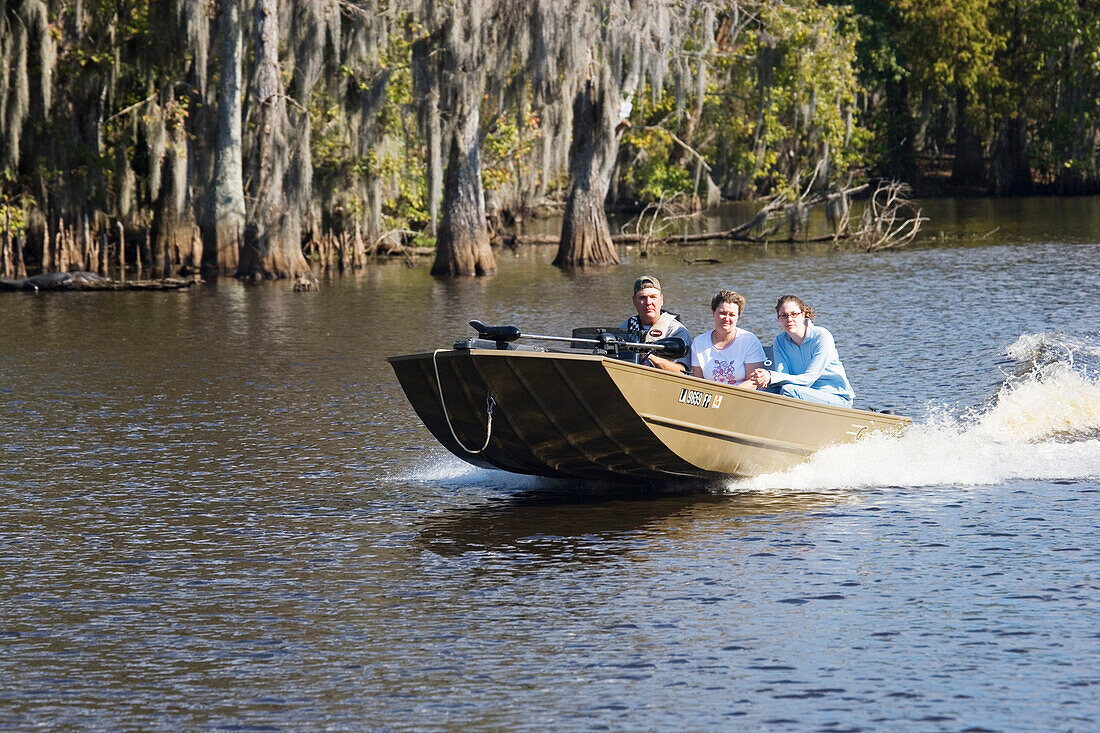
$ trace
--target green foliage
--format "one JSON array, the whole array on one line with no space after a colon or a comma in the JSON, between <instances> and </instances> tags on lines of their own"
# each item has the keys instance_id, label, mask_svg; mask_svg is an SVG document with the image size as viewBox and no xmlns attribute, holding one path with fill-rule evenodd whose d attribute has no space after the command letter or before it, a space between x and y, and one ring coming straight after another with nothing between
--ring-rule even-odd
<instances>
[{"instance_id":1,"label":"green foliage","mask_svg":"<svg viewBox=\"0 0 1100 733\"><path fill-rule=\"evenodd\" d=\"M333 93L332 89L315 92L310 111L315 175L320 182L325 206L339 213L339 219L346 222L368 220L369 212L363 193L367 183L381 182L383 220L374 224L386 230L424 227L430 219L427 202L427 184L423 149L413 122L416 113L410 64L411 34L389 34L383 53L355 64L340 64L337 72L351 87L356 95L376 100L375 111L368 119L357 121L361 129L365 125L371 132L366 141L360 128L357 140L347 108ZM415 24L405 23L407 29L415 30Z\"/></svg>"},{"instance_id":2,"label":"green foliage","mask_svg":"<svg viewBox=\"0 0 1100 733\"><path fill-rule=\"evenodd\" d=\"M834 175L843 175L850 169L864 162L862 158L865 136L854 123L853 116L858 84L855 71L855 31L848 9L807 4L801 6L769 5L762 16L765 32L783 39L778 46L778 61L773 70L774 82L766 93L768 101L763 109L766 147L778 153L772 168L756 171L757 180L773 180L777 188L798 188L808 183L819 163L828 160ZM762 35L756 34L752 41L759 54Z\"/></svg>"},{"instance_id":3,"label":"green foliage","mask_svg":"<svg viewBox=\"0 0 1100 733\"><path fill-rule=\"evenodd\" d=\"M1091 141L1098 131L1097 102L1099 90L1098 59L1100 14L1093 3L1057 0L853 0L862 36L859 48L861 78L871 94L887 92L865 118L875 131L874 157L881 162L893 157L902 146L913 146L915 155L935 155L953 152L960 99L966 104L965 117L970 132L977 135L986 158L991 160L990 175L1014 166L1030 168L1037 183L1054 183L1069 172L1097 181L1097 149ZM1022 149L1016 138L1022 126L1026 137Z\"/></svg>"},{"instance_id":4,"label":"green foliage","mask_svg":"<svg viewBox=\"0 0 1100 733\"><path fill-rule=\"evenodd\" d=\"M676 140L698 100L687 99L678 104L675 95L667 90L655 99L651 88L639 94L631 119L633 126L623 133L620 154L620 198L643 204L678 194L696 193L695 171L699 155L728 195L751 196L795 191L815 180L817 186L833 185L868 164L871 136L856 117L856 100L862 89L858 81L856 45L858 34L853 13L847 8L804 2L793 4L761 4L758 24L745 31L739 47L719 50L706 59L708 80L692 144ZM690 63L690 77L696 74L700 60L697 53Z\"/></svg>"},{"instance_id":5,"label":"green foliage","mask_svg":"<svg viewBox=\"0 0 1100 733\"><path fill-rule=\"evenodd\" d=\"M757 196L796 191L814 180L816 185L833 184L867 164L870 136L856 116L856 100L862 89L858 81L856 46L858 33L852 12L847 8L805 2L793 4L763 4L758 24L744 33L744 45L734 53L726 53L714 59L710 85L707 90L701 127L714 132L711 142L700 149L728 190L739 196Z\"/></svg>"},{"instance_id":6,"label":"green foliage","mask_svg":"<svg viewBox=\"0 0 1100 733\"><path fill-rule=\"evenodd\" d=\"M669 159L675 145L672 133L658 126L646 126L624 132L622 142L622 159L631 161L630 165L624 166L625 171L622 176L623 197L640 202L652 202L670 198L679 194L691 194L693 182L691 172L682 165L673 163ZM667 110L672 101L665 95L659 105L645 110L650 117Z\"/></svg>"},{"instance_id":7,"label":"green foliage","mask_svg":"<svg viewBox=\"0 0 1100 733\"><path fill-rule=\"evenodd\" d=\"M435 236L431 234L428 230L422 228L414 237L412 241L412 245L418 247L425 247L434 248L437 244L437 240Z\"/></svg>"},{"instance_id":8,"label":"green foliage","mask_svg":"<svg viewBox=\"0 0 1100 733\"><path fill-rule=\"evenodd\" d=\"M22 237L26 233L27 221L26 211L28 204L33 204L33 200L27 200L16 202L5 200L0 203L0 230L11 236Z\"/></svg>"},{"instance_id":9,"label":"green foliage","mask_svg":"<svg viewBox=\"0 0 1100 733\"><path fill-rule=\"evenodd\" d=\"M427 194L426 177L421 169L411 171L420 175L403 176L397 179L396 189L383 205L387 221L387 228L394 229L422 228L428 224L430 217L427 207Z\"/></svg>"},{"instance_id":10,"label":"green foliage","mask_svg":"<svg viewBox=\"0 0 1100 733\"><path fill-rule=\"evenodd\" d=\"M348 188L347 183L363 176L368 168L366 157L356 155L350 142L345 120L340 107L323 89L314 95L309 111L311 134L314 187L336 220L350 224L364 218L365 204L356 187Z\"/></svg>"},{"instance_id":11,"label":"green foliage","mask_svg":"<svg viewBox=\"0 0 1100 733\"><path fill-rule=\"evenodd\" d=\"M962 118L992 177L1008 169L1055 190L1100 190L1100 16L1095 2L1078 0L793 0L739 3L739 20L752 19L739 34L703 36L702 13L688 3L683 21L694 29L668 50L668 77L639 92L619 150L619 197L639 205L695 191L699 158L727 197L756 197L802 190L811 182L832 186L866 170L916 172L915 162L955 154ZM2 171L2 191L21 204L3 203L9 213L31 205L22 193L49 191L48 204L67 216L80 211L118 213L121 182L137 179L134 197L142 221L152 215L159 134L186 131L194 206L203 203L212 164L219 48L213 35L204 38L208 68L196 69L195 25L183 22L193 3L154 3L149 0L88 0L82 4L50 3L46 36L56 43L56 64L31 42L25 84L13 66L3 100L6 120L23 120L17 136L5 129L3 140L20 139L18 166ZM410 68L414 41L446 46L437 17L415 2L341 5L342 41L324 40L322 78L305 104L311 125L314 204L333 225L364 222L391 229L422 229L431 218L428 208L426 146L416 121L424 111ZM502 50L482 103L482 183L500 202L563 185L567 172L556 157L544 172L541 142L568 119L569 99L542 98L578 68L558 68L555 80L525 79L527 49ZM302 39L286 29L281 73L289 81ZM560 64L567 64L558 29L548 28L539 40ZM245 78L250 74L253 25L247 12L243 18ZM41 109L41 78L53 80L50 109ZM694 99L699 64L705 64L703 99ZM732 15L731 4L717 3L718 28ZM215 32L217 5L207 5L208 32ZM24 4L9 7L9 20L23 22ZM283 21L298 17L286 3L279 5ZM205 73L205 97L195 80ZM30 98L14 98L21 87Z\"/></svg>"},{"instance_id":12,"label":"green foliage","mask_svg":"<svg viewBox=\"0 0 1100 733\"><path fill-rule=\"evenodd\" d=\"M1096 178L1098 173L1097 151L1093 142L1100 122L1100 12L1084 13L1080 4L1071 0L1039 0L1029 3L998 3L991 23L1004 40L994 62L999 72L987 95L987 104L992 113L992 127L1000 120L1025 119L1030 121L1027 156L1040 181Z\"/></svg>"},{"instance_id":13,"label":"green foliage","mask_svg":"<svg viewBox=\"0 0 1100 733\"><path fill-rule=\"evenodd\" d=\"M487 190L497 190L509 183L515 183L522 175L529 175L535 166L531 153L541 136L540 122L537 114L528 111L521 121L510 115L502 115L496 118L486 133L482 145L482 183Z\"/></svg>"}]
</instances>

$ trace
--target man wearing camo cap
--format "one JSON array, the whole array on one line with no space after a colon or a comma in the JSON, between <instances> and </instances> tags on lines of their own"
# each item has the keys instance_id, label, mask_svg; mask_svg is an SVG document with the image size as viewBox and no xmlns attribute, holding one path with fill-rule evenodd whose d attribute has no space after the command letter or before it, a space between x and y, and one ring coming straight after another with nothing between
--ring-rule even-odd
<instances>
[{"instance_id":1,"label":"man wearing camo cap","mask_svg":"<svg viewBox=\"0 0 1100 733\"><path fill-rule=\"evenodd\" d=\"M644 275L633 282L633 303L638 313L624 321L619 328L629 332L637 342L650 343L666 338L679 337L690 345L692 338L687 328L678 320L678 315L663 310L663 294L660 282L655 276ZM690 354L679 360L674 361L655 355L639 354L638 362L676 373L691 373L690 362Z\"/></svg>"}]
</instances>

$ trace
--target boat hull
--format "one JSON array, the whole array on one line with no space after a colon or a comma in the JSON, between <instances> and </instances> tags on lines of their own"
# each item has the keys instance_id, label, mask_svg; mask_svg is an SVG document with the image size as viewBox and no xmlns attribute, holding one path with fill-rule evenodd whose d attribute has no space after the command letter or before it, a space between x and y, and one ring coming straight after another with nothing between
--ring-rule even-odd
<instances>
[{"instance_id":1,"label":"boat hull","mask_svg":"<svg viewBox=\"0 0 1100 733\"><path fill-rule=\"evenodd\" d=\"M898 416L817 404L671 373L599 355L486 349L458 349L391 357L390 362L412 406L436 439L454 454L475 465L534 475L619 481L635 479L711 479L748 476L790 468L827 445L852 441L870 431L902 429L910 420ZM492 403L492 419L489 427L489 397Z\"/></svg>"}]
</instances>

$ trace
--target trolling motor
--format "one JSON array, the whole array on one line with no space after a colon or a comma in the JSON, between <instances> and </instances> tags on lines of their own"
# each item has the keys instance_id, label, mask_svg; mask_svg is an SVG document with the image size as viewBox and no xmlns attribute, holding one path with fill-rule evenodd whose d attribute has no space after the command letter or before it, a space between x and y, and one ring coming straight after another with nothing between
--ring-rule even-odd
<instances>
[{"instance_id":1,"label":"trolling motor","mask_svg":"<svg viewBox=\"0 0 1100 733\"><path fill-rule=\"evenodd\" d=\"M522 335L518 327L514 326L488 326L482 322L477 320L469 321L469 325L477 331L480 338L496 342L499 350L507 347L504 344L520 339Z\"/></svg>"},{"instance_id":2,"label":"trolling motor","mask_svg":"<svg viewBox=\"0 0 1100 733\"><path fill-rule=\"evenodd\" d=\"M488 326L481 321L473 320L468 323L477 331L479 338L494 342L497 349L506 350L509 343L521 339L527 339L568 343L580 348L591 346L594 354L611 356L619 359L620 352L647 353L673 359L678 359L688 355L690 346L683 338L666 338L650 343L627 341L619 334L603 329L592 329L594 338L549 336L533 334L523 334L516 326ZM471 348L470 340L461 340L455 343L455 348Z\"/></svg>"}]
</instances>

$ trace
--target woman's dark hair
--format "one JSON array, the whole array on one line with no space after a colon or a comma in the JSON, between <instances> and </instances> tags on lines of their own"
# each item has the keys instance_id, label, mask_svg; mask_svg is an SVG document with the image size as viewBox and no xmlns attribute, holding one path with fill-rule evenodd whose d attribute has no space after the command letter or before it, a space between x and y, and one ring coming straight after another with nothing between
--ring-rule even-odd
<instances>
[{"instance_id":1,"label":"woman's dark hair","mask_svg":"<svg viewBox=\"0 0 1100 733\"><path fill-rule=\"evenodd\" d=\"M792 295L783 295L778 300L775 307L777 315L783 304L788 302L796 304L807 320L813 320L816 314L812 308L799 297Z\"/></svg>"},{"instance_id":2,"label":"woman's dark hair","mask_svg":"<svg viewBox=\"0 0 1100 733\"><path fill-rule=\"evenodd\" d=\"M743 315L745 304L745 298L736 292L728 290L720 290L714 297L711 302L711 308L712 312L716 311L719 306L724 303L734 304L738 305L738 316Z\"/></svg>"}]
</instances>

